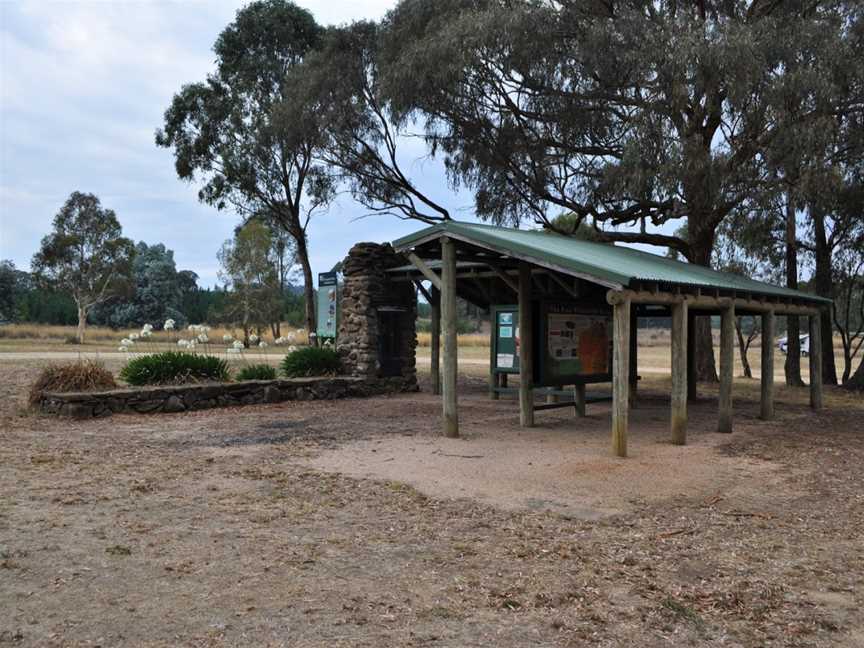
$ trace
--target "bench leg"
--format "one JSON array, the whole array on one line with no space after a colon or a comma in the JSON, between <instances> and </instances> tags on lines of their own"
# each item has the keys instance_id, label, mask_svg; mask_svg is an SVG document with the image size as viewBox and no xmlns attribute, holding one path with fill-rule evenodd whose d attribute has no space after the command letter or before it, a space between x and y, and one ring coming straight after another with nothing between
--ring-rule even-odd
<instances>
[{"instance_id":1,"label":"bench leg","mask_svg":"<svg viewBox=\"0 0 864 648\"><path fill-rule=\"evenodd\" d=\"M585 400L586 396L586 389L584 384L574 385L574 405L577 417L586 417L586 404Z\"/></svg>"}]
</instances>

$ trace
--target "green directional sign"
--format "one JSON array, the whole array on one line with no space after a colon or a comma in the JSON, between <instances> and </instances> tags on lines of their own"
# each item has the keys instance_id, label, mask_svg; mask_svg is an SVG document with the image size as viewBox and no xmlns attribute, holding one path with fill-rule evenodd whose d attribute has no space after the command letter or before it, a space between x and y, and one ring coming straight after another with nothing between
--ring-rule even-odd
<instances>
[{"instance_id":1,"label":"green directional sign","mask_svg":"<svg viewBox=\"0 0 864 648\"><path fill-rule=\"evenodd\" d=\"M519 333L518 306L494 306L492 310L493 320L493 351L492 355L493 365L493 371L500 373L519 373L519 350L518 345Z\"/></svg>"},{"instance_id":2,"label":"green directional sign","mask_svg":"<svg viewBox=\"0 0 864 648\"><path fill-rule=\"evenodd\" d=\"M339 310L339 303L338 276L336 272L327 272L318 274L317 319L317 328L316 332L319 339L335 339L337 334Z\"/></svg>"}]
</instances>

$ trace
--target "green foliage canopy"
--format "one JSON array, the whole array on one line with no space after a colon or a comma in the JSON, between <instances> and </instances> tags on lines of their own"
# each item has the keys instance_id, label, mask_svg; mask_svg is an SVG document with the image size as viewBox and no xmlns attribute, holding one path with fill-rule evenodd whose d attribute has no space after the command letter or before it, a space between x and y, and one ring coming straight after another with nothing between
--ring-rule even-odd
<instances>
[{"instance_id":1,"label":"green foliage canopy","mask_svg":"<svg viewBox=\"0 0 864 648\"><path fill-rule=\"evenodd\" d=\"M40 250L34 255L31 265L34 275L38 282L54 290L68 293L74 300L78 310L78 338L82 343L87 315L92 307L119 293L127 287L131 278L134 247L133 242L122 236L122 229L113 210L102 208L96 195L73 192L54 219L52 233L43 238Z\"/></svg>"},{"instance_id":2,"label":"green foliage canopy","mask_svg":"<svg viewBox=\"0 0 864 648\"><path fill-rule=\"evenodd\" d=\"M184 86L165 113L163 127L156 132L156 144L174 150L176 172L181 179L201 181L200 200L221 209L231 206L247 217L262 215L289 234L296 243L298 260L304 273L307 327L314 328L314 299L313 278L307 248L307 228L312 214L329 203L334 194L334 183L326 166L318 163L317 154L323 135L313 106L285 80L288 70L299 64L320 39L323 31L308 11L284 0L258 0L239 10L234 21L220 34L214 46L217 68L205 81ZM289 110L294 119L277 121L277 110Z\"/></svg>"}]
</instances>

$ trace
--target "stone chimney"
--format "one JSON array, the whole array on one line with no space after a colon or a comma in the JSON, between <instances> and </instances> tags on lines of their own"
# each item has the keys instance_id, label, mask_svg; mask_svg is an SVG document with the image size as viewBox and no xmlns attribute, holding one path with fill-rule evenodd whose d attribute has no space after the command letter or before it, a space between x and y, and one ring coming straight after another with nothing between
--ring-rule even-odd
<instances>
[{"instance_id":1,"label":"stone chimney","mask_svg":"<svg viewBox=\"0 0 864 648\"><path fill-rule=\"evenodd\" d=\"M385 270L408 264L407 260L396 253L389 244L357 243L350 251L343 263L343 283L337 345L346 374L363 378L383 388L394 391L414 391L418 389L416 373L416 323L417 309L415 286L409 281L393 281Z\"/></svg>"}]
</instances>

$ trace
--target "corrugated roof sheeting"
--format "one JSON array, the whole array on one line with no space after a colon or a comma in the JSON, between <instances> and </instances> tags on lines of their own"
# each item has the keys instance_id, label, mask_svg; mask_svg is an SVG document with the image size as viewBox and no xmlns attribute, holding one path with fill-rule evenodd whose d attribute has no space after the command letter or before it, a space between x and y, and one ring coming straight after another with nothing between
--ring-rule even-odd
<instances>
[{"instance_id":1,"label":"corrugated roof sheeting","mask_svg":"<svg viewBox=\"0 0 864 648\"><path fill-rule=\"evenodd\" d=\"M830 301L813 295L735 275L621 246L591 242L540 231L531 231L452 221L428 227L392 242L395 249L404 251L447 234L458 240L578 276L612 287L634 287L633 283L640 281L710 289L731 290L759 295L817 302Z\"/></svg>"}]
</instances>

